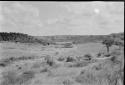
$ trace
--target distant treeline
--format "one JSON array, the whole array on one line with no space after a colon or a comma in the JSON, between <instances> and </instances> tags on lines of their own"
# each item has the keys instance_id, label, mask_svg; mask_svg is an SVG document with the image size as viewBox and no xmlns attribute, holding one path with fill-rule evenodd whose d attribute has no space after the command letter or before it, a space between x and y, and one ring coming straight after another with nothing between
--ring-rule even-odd
<instances>
[{"instance_id":1,"label":"distant treeline","mask_svg":"<svg viewBox=\"0 0 125 85\"><path fill-rule=\"evenodd\" d=\"M115 39L119 39L124 41L124 32L120 32L122 33L113 33L109 35L111 37Z\"/></svg>"},{"instance_id":2,"label":"distant treeline","mask_svg":"<svg viewBox=\"0 0 125 85\"><path fill-rule=\"evenodd\" d=\"M65 42L63 41L68 42L73 42L75 44L79 44L91 42L98 42L102 41L107 38L114 38L114 39L118 38L122 40L124 40L124 32L120 33L115 33L108 35L62 35L48 36L37 36L38 39L43 39L53 42Z\"/></svg>"},{"instance_id":3,"label":"distant treeline","mask_svg":"<svg viewBox=\"0 0 125 85\"><path fill-rule=\"evenodd\" d=\"M96 42L104 40L105 38L109 38L110 37L116 39L116 38L124 41L124 32L120 33L115 33L108 35L64 35L48 36L32 36L25 34L21 33L9 32L10 33L4 32L0 32L0 41L7 41L14 42L29 43L39 43L45 45L52 44L56 42L72 42L74 44L79 44L91 42Z\"/></svg>"},{"instance_id":4,"label":"distant treeline","mask_svg":"<svg viewBox=\"0 0 125 85\"><path fill-rule=\"evenodd\" d=\"M34 37L27 34L20 33L10 32L9 33L5 32L0 32L0 41L5 41L14 42L27 43L39 43L45 45L49 44L48 43L48 42L41 39L38 39Z\"/></svg>"}]
</instances>

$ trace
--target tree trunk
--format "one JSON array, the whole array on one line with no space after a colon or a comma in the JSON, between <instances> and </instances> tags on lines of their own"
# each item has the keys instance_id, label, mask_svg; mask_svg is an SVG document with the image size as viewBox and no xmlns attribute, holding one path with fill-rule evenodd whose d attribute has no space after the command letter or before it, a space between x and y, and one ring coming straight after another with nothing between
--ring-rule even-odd
<instances>
[{"instance_id":1,"label":"tree trunk","mask_svg":"<svg viewBox=\"0 0 125 85\"><path fill-rule=\"evenodd\" d=\"M107 50L107 53L109 53L109 46L106 46Z\"/></svg>"}]
</instances>

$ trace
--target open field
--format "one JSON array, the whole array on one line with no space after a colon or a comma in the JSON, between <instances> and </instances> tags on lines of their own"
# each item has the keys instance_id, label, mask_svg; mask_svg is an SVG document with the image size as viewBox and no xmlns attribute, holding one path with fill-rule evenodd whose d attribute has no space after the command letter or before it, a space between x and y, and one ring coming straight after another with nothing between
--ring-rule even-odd
<instances>
[{"instance_id":1,"label":"open field","mask_svg":"<svg viewBox=\"0 0 125 85\"><path fill-rule=\"evenodd\" d=\"M4 2L0 1L0 85L124 85L124 5L123 1L114 2L99 1L71 2L45 1L41 2L33 1L27 2L29 1L14 1L12 2L8 1Z\"/></svg>"},{"instance_id":2,"label":"open field","mask_svg":"<svg viewBox=\"0 0 125 85\"><path fill-rule=\"evenodd\" d=\"M100 43L90 43L74 45L73 48L57 48L53 45L45 46L39 44L13 43L8 42L4 43L0 43L0 59L1 57L0 64L0 73L1 81L0 85L122 85L123 79L123 60L124 54L123 50L119 50L117 46L112 46L110 52L111 50L112 55L109 56L111 57L104 57L107 55L101 55L100 59L99 57L98 59L97 53L102 53L106 54L106 48ZM90 60L85 56L90 56L92 60ZM116 59L112 60L112 57L118 57L118 59Z\"/></svg>"}]
</instances>

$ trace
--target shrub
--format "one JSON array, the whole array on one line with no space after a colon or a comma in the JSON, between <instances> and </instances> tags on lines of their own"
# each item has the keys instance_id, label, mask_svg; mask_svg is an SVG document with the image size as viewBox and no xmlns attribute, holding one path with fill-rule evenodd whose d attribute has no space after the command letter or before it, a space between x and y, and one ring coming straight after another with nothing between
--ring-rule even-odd
<instances>
[{"instance_id":1,"label":"shrub","mask_svg":"<svg viewBox=\"0 0 125 85\"><path fill-rule=\"evenodd\" d=\"M51 56L46 56L45 59L46 63L50 66L53 66L55 63Z\"/></svg>"},{"instance_id":2,"label":"shrub","mask_svg":"<svg viewBox=\"0 0 125 85\"><path fill-rule=\"evenodd\" d=\"M91 73L87 73L87 72L83 75L79 75L81 76L76 77L75 81L80 83L87 84L94 84L94 82L98 82L97 81L93 74Z\"/></svg>"},{"instance_id":3,"label":"shrub","mask_svg":"<svg viewBox=\"0 0 125 85\"><path fill-rule=\"evenodd\" d=\"M0 66L4 67L9 65L11 63L13 63L11 62L15 59L13 57L9 57L11 58L1 59L0 64Z\"/></svg>"},{"instance_id":4,"label":"shrub","mask_svg":"<svg viewBox=\"0 0 125 85\"><path fill-rule=\"evenodd\" d=\"M66 59L64 57L60 57L56 60L60 61L64 61Z\"/></svg>"},{"instance_id":5,"label":"shrub","mask_svg":"<svg viewBox=\"0 0 125 85\"><path fill-rule=\"evenodd\" d=\"M99 53L98 52L97 57L99 57L103 54Z\"/></svg>"},{"instance_id":6,"label":"shrub","mask_svg":"<svg viewBox=\"0 0 125 85\"><path fill-rule=\"evenodd\" d=\"M66 60L66 62L72 62L76 60L72 57L68 56Z\"/></svg>"},{"instance_id":7,"label":"shrub","mask_svg":"<svg viewBox=\"0 0 125 85\"><path fill-rule=\"evenodd\" d=\"M85 60L91 60L92 58L91 54L85 54L84 56Z\"/></svg>"},{"instance_id":8,"label":"shrub","mask_svg":"<svg viewBox=\"0 0 125 85\"><path fill-rule=\"evenodd\" d=\"M112 55L108 53L109 54L104 54L105 57L110 57Z\"/></svg>"},{"instance_id":9,"label":"shrub","mask_svg":"<svg viewBox=\"0 0 125 85\"><path fill-rule=\"evenodd\" d=\"M63 83L63 85L72 85L74 83L70 80L64 80Z\"/></svg>"}]
</instances>

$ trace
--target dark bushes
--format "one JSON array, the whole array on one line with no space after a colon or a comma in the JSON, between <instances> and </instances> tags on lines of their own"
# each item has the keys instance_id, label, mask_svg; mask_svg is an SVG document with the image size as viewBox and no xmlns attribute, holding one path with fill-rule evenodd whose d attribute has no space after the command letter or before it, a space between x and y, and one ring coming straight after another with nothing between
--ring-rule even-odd
<instances>
[{"instance_id":1,"label":"dark bushes","mask_svg":"<svg viewBox=\"0 0 125 85\"><path fill-rule=\"evenodd\" d=\"M68 56L66 60L66 62L72 62L76 60L72 57Z\"/></svg>"},{"instance_id":2,"label":"dark bushes","mask_svg":"<svg viewBox=\"0 0 125 85\"><path fill-rule=\"evenodd\" d=\"M84 56L85 60L91 60L92 58L91 54L85 54Z\"/></svg>"}]
</instances>

